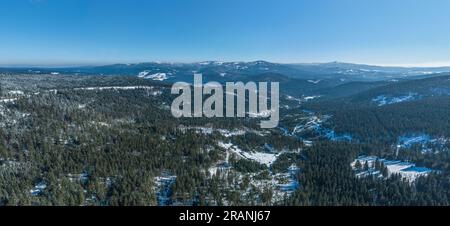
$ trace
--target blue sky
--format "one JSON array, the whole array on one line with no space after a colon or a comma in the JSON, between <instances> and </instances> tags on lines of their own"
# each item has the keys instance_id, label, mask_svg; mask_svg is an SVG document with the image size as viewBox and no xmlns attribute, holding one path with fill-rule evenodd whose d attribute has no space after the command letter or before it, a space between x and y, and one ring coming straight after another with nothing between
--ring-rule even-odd
<instances>
[{"instance_id":1,"label":"blue sky","mask_svg":"<svg viewBox=\"0 0 450 226\"><path fill-rule=\"evenodd\" d=\"M90 0L0 0L0 65L58 65L123 63L155 61L187 62L208 60L241 61L264 60L278 62L317 62L340 61L384 65L427 66L450 65L450 1L446 0Z\"/></svg>"}]
</instances>

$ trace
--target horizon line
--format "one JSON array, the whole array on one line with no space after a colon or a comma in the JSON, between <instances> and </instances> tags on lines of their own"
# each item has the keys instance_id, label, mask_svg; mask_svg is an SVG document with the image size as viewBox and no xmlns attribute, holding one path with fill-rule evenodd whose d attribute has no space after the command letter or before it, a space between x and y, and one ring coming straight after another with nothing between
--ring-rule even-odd
<instances>
[{"instance_id":1,"label":"horizon line","mask_svg":"<svg viewBox=\"0 0 450 226\"><path fill-rule=\"evenodd\" d=\"M192 64L208 62L235 63L243 63L262 62L266 62L276 64L301 65L328 64L337 63L346 64L363 65L368 66L387 67L410 68L433 68L450 67L450 62L438 62L416 63L401 63L397 64L369 63L346 61L338 61L308 62L280 62L265 60L250 60L246 61L240 60L232 61L212 60L190 61L165 61L153 60L155 61L118 62L78 63L67 63L45 64L39 64L35 63L23 64L19 63L15 64L0 63L0 68L59 68L82 67L89 67L104 66L121 64L126 65L130 65L150 63L163 64Z\"/></svg>"}]
</instances>

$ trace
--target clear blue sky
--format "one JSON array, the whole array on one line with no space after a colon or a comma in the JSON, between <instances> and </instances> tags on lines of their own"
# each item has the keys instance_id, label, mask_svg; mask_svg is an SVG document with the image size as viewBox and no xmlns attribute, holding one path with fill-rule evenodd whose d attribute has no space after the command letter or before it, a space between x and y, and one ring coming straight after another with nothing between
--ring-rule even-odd
<instances>
[{"instance_id":1,"label":"clear blue sky","mask_svg":"<svg viewBox=\"0 0 450 226\"><path fill-rule=\"evenodd\" d=\"M264 60L279 62L319 62L336 61L389 65L401 65L450 64L450 1L446 0L89 0L0 0L0 65L48 65L99 64L121 62L167 61L186 62L209 60L239 61Z\"/></svg>"}]
</instances>

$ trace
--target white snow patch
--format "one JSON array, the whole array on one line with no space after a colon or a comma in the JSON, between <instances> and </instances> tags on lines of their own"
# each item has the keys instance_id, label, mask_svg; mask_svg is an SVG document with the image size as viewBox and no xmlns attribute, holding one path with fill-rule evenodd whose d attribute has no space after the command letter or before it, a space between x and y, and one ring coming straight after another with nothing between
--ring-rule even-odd
<instances>
[{"instance_id":1,"label":"white snow patch","mask_svg":"<svg viewBox=\"0 0 450 226\"><path fill-rule=\"evenodd\" d=\"M145 70L147 71L143 71L138 74L138 77L142 78L146 76L151 72L149 71Z\"/></svg>"},{"instance_id":2,"label":"white snow patch","mask_svg":"<svg viewBox=\"0 0 450 226\"><path fill-rule=\"evenodd\" d=\"M34 189L31 189L30 192L32 196L37 196L41 194L47 187L47 185L43 182L41 182L37 184L34 187Z\"/></svg>"},{"instance_id":3,"label":"white snow patch","mask_svg":"<svg viewBox=\"0 0 450 226\"><path fill-rule=\"evenodd\" d=\"M13 103L18 99L16 98L11 98L7 99L0 99L0 103Z\"/></svg>"},{"instance_id":4,"label":"white snow patch","mask_svg":"<svg viewBox=\"0 0 450 226\"><path fill-rule=\"evenodd\" d=\"M24 92L20 90L15 90L7 92L12 95L24 95Z\"/></svg>"},{"instance_id":5,"label":"white snow patch","mask_svg":"<svg viewBox=\"0 0 450 226\"><path fill-rule=\"evenodd\" d=\"M378 104L378 106L382 106L387 105L398 103L415 100L416 99L419 97L417 93L409 93L408 95L393 97L391 97L383 95L378 96L372 99L373 102L377 102Z\"/></svg>"},{"instance_id":6,"label":"white snow patch","mask_svg":"<svg viewBox=\"0 0 450 226\"><path fill-rule=\"evenodd\" d=\"M163 81L169 79L168 74L171 74L169 73L159 73L149 74L152 72L147 70L146 71L140 72L138 75L138 77L146 79L151 79L155 81Z\"/></svg>"},{"instance_id":7,"label":"white snow patch","mask_svg":"<svg viewBox=\"0 0 450 226\"><path fill-rule=\"evenodd\" d=\"M375 156L360 156L351 163L351 167L355 170L359 170L356 167L356 163L359 162L363 169L366 164L370 168L366 171L360 169L356 176L363 177L371 175L378 175L381 177L380 171L375 169L375 163L377 160L385 166L387 170L388 176L389 177L393 175L399 175L403 178L410 182L414 182L418 178L422 176L426 176L434 170L423 167L417 167L414 163L399 161L381 159Z\"/></svg>"},{"instance_id":8,"label":"white snow patch","mask_svg":"<svg viewBox=\"0 0 450 226\"><path fill-rule=\"evenodd\" d=\"M306 80L311 83L316 84L320 83L322 80Z\"/></svg>"},{"instance_id":9,"label":"white snow patch","mask_svg":"<svg viewBox=\"0 0 450 226\"><path fill-rule=\"evenodd\" d=\"M302 98L306 101L312 100L318 98L322 97L318 95L314 96L307 96Z\"/></svg>"},{"instance_id":10,"label":"white snow patch","mask_svg":"<svg viewBox=\"0 0 450 226\"><path fill-rule=\"evenodd\" d=\"M259 152L251 152L253 153L243 151L239 148L231 143L225 143L221 141L217 144L219 144L219 146L238 155L239 157L251 160L253 160L261 164L263 164L269 167L275 162L278 156L278 154L265 153Z\"/></svg>"},{"instance_id":11,"label":"white snow patch","mask_svg":"<svg viewBox=\"0 0 450 226\"><path fill-rule=\"evenodd\" d=\"M257 112L259 113L254 113L250 112L248 113L250 117L255 118L266 118L270 116L271 116L274 111L275 110L264 110L266 111Z\"/></svg>"},{"instance_id":12,"label":"white snow patch","mask_svg":"<svg viewBox=\"0 0 450 226\"><path fill-rule=\"evenodd\" d=\"M107 90L134 90L139 89L152 90L155 88L151 86L108 86L106 87L90 87L76 88L73 90L82 90L93 91L100 90L98 91Z\"/></svg>"}]
</instances>

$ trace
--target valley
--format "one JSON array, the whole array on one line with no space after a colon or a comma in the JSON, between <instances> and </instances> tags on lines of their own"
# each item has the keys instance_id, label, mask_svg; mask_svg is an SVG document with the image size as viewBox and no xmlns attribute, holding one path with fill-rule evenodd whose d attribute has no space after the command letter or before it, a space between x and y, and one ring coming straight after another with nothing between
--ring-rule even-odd
<instances>
[{"instance_id":1,"label":"valley","mask_svg":"<svg viewBox=\"0 0 450 226\"><path fill-rule=\"evenodd\" d=\"M81 68L0 69L0 205L219 205L448 205L450 198L449 188L450 158L450 76L443 72L447 69L387 68L337 63L318 65L288 65L265 62L218 62L213 61L191 64L152 63ZM170 85L175 81L192 82L194 72L203 73L206 81L250 81L280 82L280 122L277 128L261 129L258 118L174 118L170 112L170 106L175 96L170 94Z\"/></svg>"}]
</instances>

